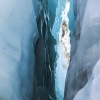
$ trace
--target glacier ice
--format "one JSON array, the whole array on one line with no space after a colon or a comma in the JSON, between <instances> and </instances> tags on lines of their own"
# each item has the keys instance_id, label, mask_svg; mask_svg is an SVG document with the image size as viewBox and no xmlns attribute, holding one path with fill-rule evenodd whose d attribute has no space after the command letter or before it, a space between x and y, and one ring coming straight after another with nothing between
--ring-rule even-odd
<instances>
[{"instance_id":1,"label":"glacier ice","mask_svg":"<svg viewBox=\"0 0 100 100\"><path fill-rule=\"evenodd\" d=\"M52 0L48 1L44 0L39 1L33 0L34 9L38 11L35 11L36 20L38 29L39 36L35 46L35 59L36 57L35 62L35 70L34 87L33 96L35 100L56 100L55 89L55 79L54 72L55 74L54 69L54 64L56 57L56 53L54 47L56 44L56 40L52 35L52 30L55 19L56 13L56 8L58 4L58 0ZM37 5L40 7L35 7Z\"/></svg>"},{"instance_id":2,"label":"glacier ice","mask_svg":"<svg viewBox=\"0 0 100 100\"><path fill-rule=\"evenodd\" d=\"M100 94L99 83L99 72L100 60L99 62L100 55L99 51L100 51L100 30L100 22L99 24L100 16L100 11L97 9L99 9L100 1L96 0L75 0L74 3L74 12L75 18L74 31L72 35L71 42L71 61L69 66L67 75L66 80L65 93L64 100L98 100L100 99L99 92Z\"/></svg>"},{"instance_id":3,"label":"glacier ice","mask_svg":"<svg viewBox=\"0 0 100 100\"><path fill-rule=\"evenodd\" d=\"M56 8L58 4L58 0L52 0L48 1L42 0L29 0L31 1L25 0L20 1L18 0L0 0L0 62L1 60L0 69L0 99L6 100L10 99L11 100L33 100L42 99L40 100L49 99L56 99L55 93L55 89L54 68L54 64L56 56L56 53L54 49L54 45L56 44L56 40L52 35L52 30L55 19L56 13Z\"/></svg>"},{"instance_id":4,"label":"glacier ice","mask_svg":"<svg viewBox=\"0 0 100 100\"><path fill-rule=\"evenodd\" d=\"M34 12L33 8L32 1L25 0L19 1L21 0L0 0L0 99L5 100L23 100L32 99L33 95L32 93L33 83L34 74L32 69L34 69L34 52L33 54L34 49L32 45L33 41L35 43L37 35L36 36L38 29L37 31L37 26Z\"/></svg>"},{"instance_id":5,"label":"glacier ice","mask_svg":"<svg viewBox=\"0 0 100 100\"><path fill-rule=\"evenodd\" d=\"M67 0L64 1L60 0L29 0L31 1L25 0L20 1L18 0L4 0L2 1L0 0L0 62L1 60L0 67L0 99L5 100L50 100L57 100L56 96L57 94L55 93L56 87L55 85L57 85L55 78L55 74L57 75L56 69L57 63L57 45L59 34L57 34L60 30L60 26L62 21L61 14L64 9ZM66 71L68 70L65 70L63 80L63 84L60 88L60 84L57 88L63 89L60 91L62 96L61 99L63 98L64 86ZM61 81L61 77L57 76L57 80Z\"/></svg>"},{"instance_id":6,"label":"glacier ice","mask_svg":"<svg viewBox=\"0 0 100 100\"><path fill-rule=\"evenodd\" d=\"M100 64L100 33L100 12L99 8L100 2L99 0L19 0L0 0L0 99L5 100L63 100L63 95L65 100L100 100L100 89L99 85L100 81L100 72L99 68ZM61 38L62 36L62 26L63 20L68 20L67 24L69 28L68 33L65 37ZM69 48L67 53L71 54L70 57L70 61L69 68L68 65L68 60L64 59L66 54L66 45L68 49ZM65 16L63 13L65 6L69 7L68 1L70 1L70 10L65 10ZM71 52L69 44L71 42ZM69 35L70 34L71 39L70 41ZM66 78L66 84L65 81L65 76ZM64 93L64 88L66 89ZM65 86L64 85L65 82Z\"/></svg>"}]
</instances>

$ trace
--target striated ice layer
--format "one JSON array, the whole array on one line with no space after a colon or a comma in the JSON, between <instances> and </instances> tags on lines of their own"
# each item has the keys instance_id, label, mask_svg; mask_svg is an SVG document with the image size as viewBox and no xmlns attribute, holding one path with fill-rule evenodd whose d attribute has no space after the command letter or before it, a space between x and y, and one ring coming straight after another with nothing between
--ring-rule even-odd
<instances>
[{"instance_id":1,"label":"striated ice layer","mask_svg":"<svg viewBox=\"0 0 100 100\"><path fill-rule=\"evenodd\" d=\"M64 100L100 100L100 94L99 96L100 90L100 85L99 87L100 79L100 58L100 20L100 10L97 9L99 9L100 1L96 0L75 0L74 10L75 18L75 28L74 32L72 36L71 44L73 49L71 51L71 61L69 67L66 81L65 94Z\"/></svg>"},{"instance_id":2,"label":"striated ice layer","mask_svg":"<svg viewBox=\"0 0 100 100\"><path fill-rule=\"evenodd\" d=\"M37 30L36 21L34 13L33 5L32 4L32 0L0 0L0 100L30 100L32 99L33 77L34 74L32 69L34 69L34 48L32 44L35 43L36 39Z\"/></svg>"}]
</instances>

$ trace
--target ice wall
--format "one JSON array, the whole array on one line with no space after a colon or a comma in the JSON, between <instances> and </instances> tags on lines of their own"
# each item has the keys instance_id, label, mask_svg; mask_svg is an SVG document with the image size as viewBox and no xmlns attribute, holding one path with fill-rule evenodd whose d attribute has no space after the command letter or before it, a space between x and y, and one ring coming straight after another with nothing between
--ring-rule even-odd
<instances>
[{"instance_id":1,"label":"ice wall","mask_svg":"<svg viewBox=\"0 0 100 100\"><path fill-rule=\"evenodd\" d=\"M100 94L99 83L99 76L100 70L99 72L100 60L100 52L99 54L100 48L100 22L99 24L100 18L100 11L97 9L99 9L100 1L96 0L74 0L75 5L74 5L75 23L75 29L72 38L72 42L71 42L73 50L72 49L71 60L69 67L68 72L66 79L65 94L64 100L98 100L100 99L99 92Z\"/></svg>"},{"instance_id":2,"label":"ice wall","mask_svg":"<svg viewBox=\"0 0 100 100\"><path fill-rule=\"evenodd\" d=\"M33 84L34 72L33 74L34 66L34 50L33 43L35 44L36 39L37 35L37 26L32 3L32 0L4 0L0 0L0 100L31 100L33 96Z\"/></svg>"}]
</instances>

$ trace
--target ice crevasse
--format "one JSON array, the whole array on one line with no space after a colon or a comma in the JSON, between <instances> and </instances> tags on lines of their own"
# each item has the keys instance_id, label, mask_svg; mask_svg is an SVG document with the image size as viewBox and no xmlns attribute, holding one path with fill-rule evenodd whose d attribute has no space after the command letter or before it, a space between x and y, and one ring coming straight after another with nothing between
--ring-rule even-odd
<instances>
[{"instance_id":1,"label":"ice crevasse","mask_svg":"<svg viewBox=\"0 0 100 100\"><path fill-rule=\"evenodd\" d=\"M49 47L46 45L49 41L53 39L52 34L51 37L48 35L50 32L54 21L57 3L57 0L46 1L44 0L16 0L0 0L0 99L5 100L34 100L39 99L44 100L44 98L53 98L55 94L54 93L53 85L54 81L51 82L54 78L53 75L53 71L48 71L51 66L53 67L52 57L50 53L47 53L51 50L52 50L53 53L53 48L49 49L49 51L48 50ZM51 77L50 83L47 79L48 75L49 76ZM36 87L38 91L37 91L33 88ZM50 8L51 4L54 7ZM46 82L48 81L48 83L43 83L44 81ZM52 46L52 43L51 45L48 46ZM38 70L38 73L34 73L37 72ZM47 74L47 75L44 74L48 73ZM46 66L47 63L47 68ZM37 65L37 70L36 68Z\"/></svg>"},{"instance_id":2,"label":"ice crevasse","mask_svg":"<svg viewBox=\"0 0 100 100\"><path fill-rule=\"evenodd\" d=\"M55 50L54 46L57 45L57 41L58 37L57 36L58 30L60 30L61 18L62 7L61 6L65 7L66 0L63 2L60 0L4 0L0 0L0 99L5 100L56 100L55 85L55 73L57 50ZM99 75L100 71L100 42L100 12L99 8L100 2L99 0L70 0L70 10L68 14L69 20L69 27L71 34L71 55L70 62L67 73L66 78L65 90L64 95L64 100L100 100L100 86L99 88L100 79ZM59 79L59 77L56 78Z\"/></svg>"}]
</instances>

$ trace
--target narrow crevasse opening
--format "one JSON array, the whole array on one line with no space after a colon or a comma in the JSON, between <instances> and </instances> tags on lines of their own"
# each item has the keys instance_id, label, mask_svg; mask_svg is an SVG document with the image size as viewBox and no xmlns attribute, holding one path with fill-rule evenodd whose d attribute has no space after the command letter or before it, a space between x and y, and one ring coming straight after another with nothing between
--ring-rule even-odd
<instances>
[{"instance_id":1,"label":"narrow crevasse opening","mask_svg":"<svg viewBox=\"0 0 100 100\"><path fill-rule=\"evenodd\" d=\"M69 36L70 32L68 28L68 19L67 15L69 8L69 1L66 5L65 9L62 11L62 19L60 28L59 37L58 43L57 46L58 54L59 56L57 61L56 76L56 87L57 87L56 91L58 95L59 93L58 97L58 99L60 94L61 97L62 98L57 100L62 100L63 98L64 93L65 81L68 67L70 59L70 38Z\"/></svg>"},{"instance_id":2,"label":"narrow crevasse opening","mask_svg":"<svg viewBox=\"0 0 100 100\"><path fill-rule=\"evenodd\" d=\"M63 100L64 94L64 90L66 77L67 71L69 65L70 59L70 37L69 22L68 14L70 6L70 2L71 1L67 0L64 2L63 2L60 0L58 2L58 6L56 10L56 16L55 21L52 32L54 37L56 38L57 43L55 47L55 51L57 52L57 58L55 64L55 89L57 100Z\"/></svg>"},{"instance_id":3,"label":"narrow crevasse opening","mask_svg":"<svg viewBox=\"0 0 100 100\"><path fill-rule=\"evenodd\" d=\"M100 79L100 10L98 10L100 5L100 0L0 0L0 100L100 100L100 85L99 87Z\"/></svg>"}]
</instances>

